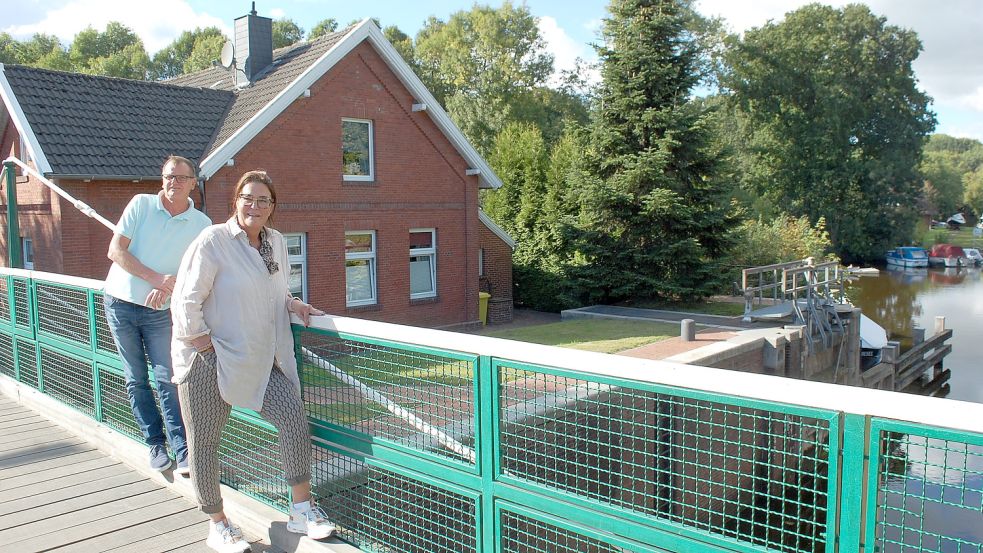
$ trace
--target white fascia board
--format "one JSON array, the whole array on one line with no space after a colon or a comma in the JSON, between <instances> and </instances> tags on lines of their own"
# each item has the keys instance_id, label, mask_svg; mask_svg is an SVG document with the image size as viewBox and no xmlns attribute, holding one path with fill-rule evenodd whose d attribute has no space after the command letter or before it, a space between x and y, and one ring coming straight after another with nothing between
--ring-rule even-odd
<instances>
[{"instance_id":1,"label":"white fascia board","mask_svg":"<svg viewBox=\"0 0 983 553\"><path fill-rule=\"evenodd\" d=\"M231 136L202 161L200 165L200 175L207 180L218 171L269 124L339 61L367 37L369 28L376 27L369 19L365 19L353 28L341 39L262 108Z\"/></svg>"},{"instance_id":2,"label":"white fascia board","mask_svg":"<svg viewBox=\"0 0 983 553\"><path fill-rule=\"evenodd\" d=\"M479 180L485 188L500 188L503 183L487 163L464 136L419 78L402 58L378 27L372 24L368 32L369 40L391 69L419 103L427 105L426 112L471 167L480 171Z\"/></svg>"},{"instance_id":3,"label":"white fascia board","mask_svg":"<svg viewBox=\"0 0 983 553\"><path fill-rule=\"evenodd\" d=\"M0 96L18 131L25 139L32 158L40 174L47 175L52 173L51 166L41 148L36 136L20 106L14 94L6 77L3 64L0 64Z\"/></svg>"},{"instance_id":4,"label":"white fascia board","mask_svg":"<svg viewBox=\"0 0 983 553\"><path fill-rule=\"evenodd\" d=\"M486 188L501 188L502 182L456 126L424 85L370 18L366 18L356 25L336 44L324 54L222 144L200 163L201 175L206 179L210 178L276 117L286 109L304 90L309 88L360 43L367 39L418 102L428 105L426 112L471 167L480 170L479 181Z\"/></svg>"},{"instance_id":5,"label":"white fascia board","mask_svg":"<svg viewBox=\"0 0 983 553\"><path fill-rule=\"evenodd\" d=\"M515 250L516 243L514 239L503 229L499 226L485 213L479 207L479 220L490 230L510 246L511 249Z\"/></svg>"}]
</instances>

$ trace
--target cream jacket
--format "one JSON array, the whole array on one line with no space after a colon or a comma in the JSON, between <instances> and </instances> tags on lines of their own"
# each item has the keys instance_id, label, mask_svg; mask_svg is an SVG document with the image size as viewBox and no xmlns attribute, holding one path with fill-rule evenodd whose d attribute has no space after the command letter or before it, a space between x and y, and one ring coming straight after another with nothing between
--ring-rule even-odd
<instances>
[{"instance_id":1,"label":"cream jacket","mask_svg":"<svg viewBox=\"0 0 983 553\"><path fill-rule=\"evenodd\" d=\"M271 275L257 250L249 245L247 236L232 217L227 223L207 227L190 246L183 258L177 276L171 304L173 326L172 353L174 383L180 383L191 367L197 352L191 344L192 339L209 334L217 356L218 385L222 398L229 404L260 411L274 360L288 378L300 389L288 307L291 300L287 280L289 269L285 241L281 233L267 226L266 232L280 270Z\"/></svg>"}]
</instances>

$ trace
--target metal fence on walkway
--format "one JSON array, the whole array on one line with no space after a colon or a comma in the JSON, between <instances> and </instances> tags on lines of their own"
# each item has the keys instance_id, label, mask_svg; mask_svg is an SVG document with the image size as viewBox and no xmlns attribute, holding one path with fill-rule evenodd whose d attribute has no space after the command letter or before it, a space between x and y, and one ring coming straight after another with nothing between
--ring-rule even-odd
<instances>
[{"instance_id":1,"label":"metal fence on walkway","mask_svg":"<svg viewBox=\"0 0 983 553\"><path fill-rule=\"evenodd\" d=\"M337 317L324 317L312 328L294 327L304 395L313 433L313 484L323 506L339 524L341 536L368 552L523 552L782 551L786 552L983 551L983 405L553 348L482 337ZM140 438L129 409L119 361L102 314L100 281L6 269L0 272L0 374L42 391L130 437ZM222 478L227 484L283 510L289 500L277 452L275 430L253 412L236 409L222 439Z\"/></svg>"}]
</instances>

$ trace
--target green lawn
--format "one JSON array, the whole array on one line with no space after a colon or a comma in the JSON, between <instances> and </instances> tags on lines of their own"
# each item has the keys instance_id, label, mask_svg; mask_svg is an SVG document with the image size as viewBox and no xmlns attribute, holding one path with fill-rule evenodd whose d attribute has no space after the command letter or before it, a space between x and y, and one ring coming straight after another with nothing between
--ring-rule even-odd
<instances>
[{"instance_id":1,"label":"green lawn","mask_svg":"<svg viewBox=\"0 0 983 553\"><path fill-rule=\"evenodd\" d=\"M485 336L606 353L614 353L670 338L679 335L679 325L670 323L628 321L611 319L581 319L548 324L522 327L481 333Z\"/></svg>"},{"instance_id":2,"label":"green lawn","mask_svg":"<svg viewBox=\"0 0 983 553\"><path fill-rule=\"evenodd\" d=\"M940 243L945 243L957 245L963 247L968 247L983 248L983 238L974 237L972 226L965 226L957 231L942 229L933 229L927 232L925 236L923 247L930 248L933 244Z\"/></svg>"}]
</instances>

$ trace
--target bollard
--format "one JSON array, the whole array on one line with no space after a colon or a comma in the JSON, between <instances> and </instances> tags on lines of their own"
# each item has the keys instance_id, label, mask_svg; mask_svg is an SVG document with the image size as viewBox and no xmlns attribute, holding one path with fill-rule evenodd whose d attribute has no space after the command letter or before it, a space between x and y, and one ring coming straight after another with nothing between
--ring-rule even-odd
<instances>
[{"instance_id":1,"label":"bollard","mask_svg":"<svg viewBox=\"0 0 983 553\"><path fill-rule=\"evenodd\" d=\"M680 333L682 340L687 342L695 340L695 321L692 319L683 319L681 322Z\"/></svg>"}]
</instances>

